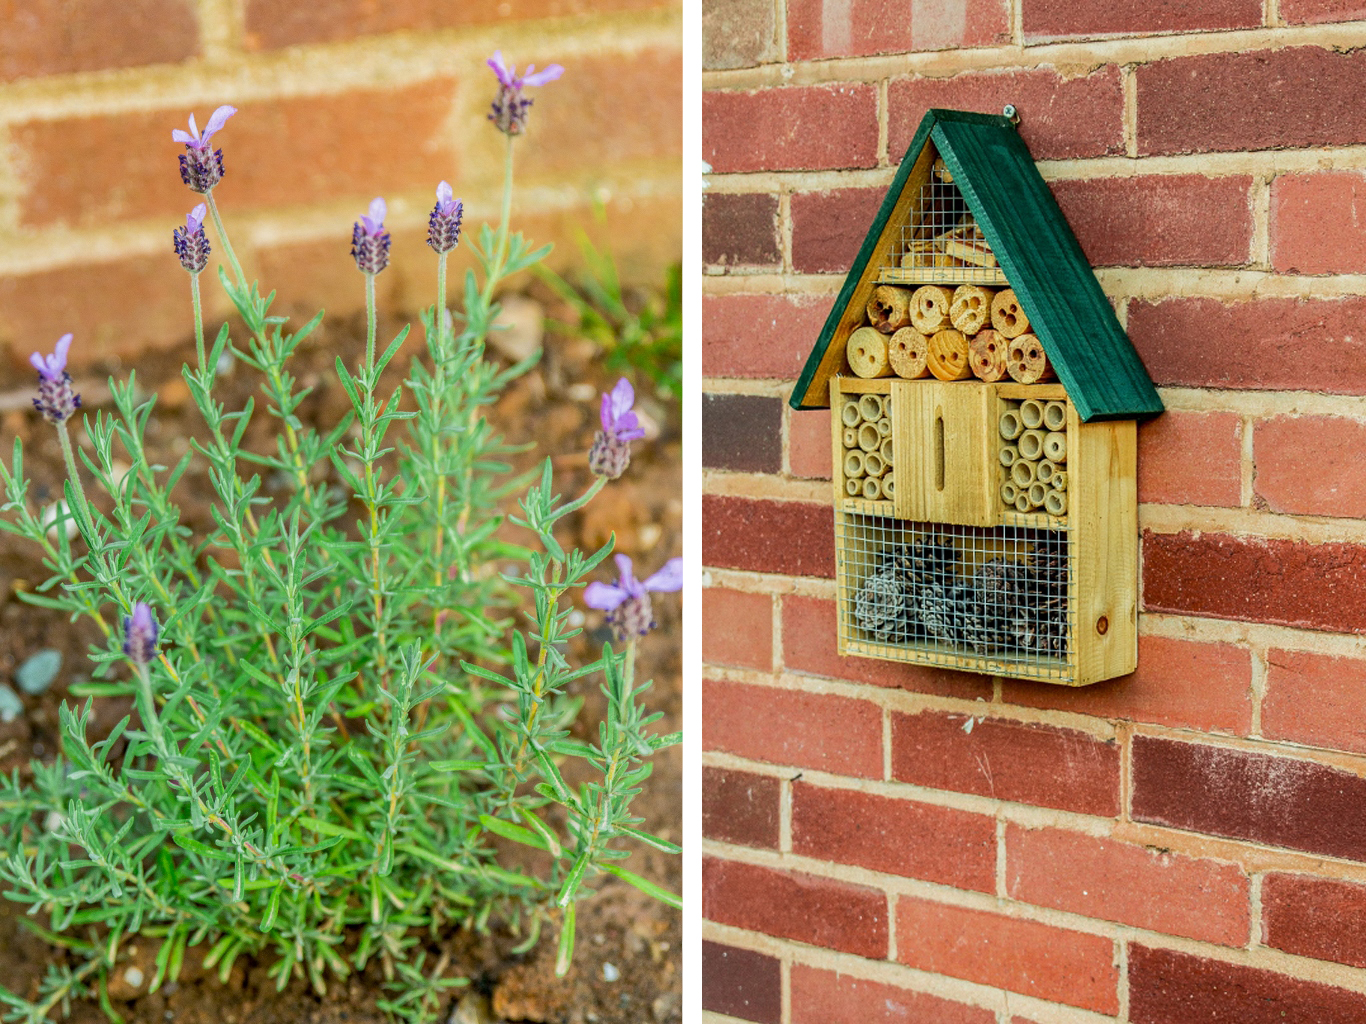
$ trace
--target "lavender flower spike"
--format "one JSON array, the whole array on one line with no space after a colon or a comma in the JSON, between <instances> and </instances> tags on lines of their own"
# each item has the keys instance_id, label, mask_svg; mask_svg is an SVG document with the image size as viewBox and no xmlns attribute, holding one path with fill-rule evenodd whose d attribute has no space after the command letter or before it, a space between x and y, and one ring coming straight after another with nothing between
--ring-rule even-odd
<instances>
[{"instance_id":1,"label":"lavender flower spike","mask_svg":"<svg viewBox=\"0 0 1366 1024\"><path fill-rule=\"evenodd\" d=\"M585 590L584 599L587 606L607 612L606 620L618 641L623 643L647 633L656 626L648 592L674 592L682 589L682 558L672 558L657 572L640 582L634 578L632 560L623 553L614 556L619 572L618 584L614 585L597 582L590 583Z\"/></svg>"},{"instance_id":2,"label":"lavender flower spike","mask_svg":"<svg viewBox=\"0 0 1366 1024\"><path fill-rule=\"evenodd\" d=\"M132 616L125 616L123 620L123 630L124 634L123 651L138 667L144 667L156 658L159 629L155 618L149 606L144 602L139 601L135 605Z\"/></svg>"},{"instance_id":3,"label":"lavender flower spike","mask_svg":"<svg viewBox=\"0 0 1366 1024\"><path fill-rule=\"evenodd\" d=\"M173 140L185 144L186 152L179 157L182 180L193 191L203 194L208 193L223 177L224 172L222 151L210 149L209 140L224 127L225 123L238 109L224 104L214 111L202 135L198 130L193 113L189 116L189 132L177 129L172 132Z\"/></svg>"},{"instance_id":4,"label":"lavender flower spike","mask_svg":"<svg viewBox=\"0 0 1366 1024\"><path fill-rule=\"evenodd\" d=\"M527 111L534 101L523 97L522 90L528 86L540 86L557 79L563 74L563 66L552 64L539 73L535 73L535 65L528 65L525 75L517 76L515 67L504 64L501 51L497 51L486 63L494 72L499 82L499 91L492 105L492 110L488 117L499 130L510 136L520 135L525 129Z\"/></svg>"},{"instance_id":5,"label":"lavender flower spike","mask_svg":"<svg viewBox=\"0 0 1366 1024\"><path fill-rule=\"evenodd\" d=\"M446 253L454 249L459 243L463 210L463 201L453 198L453 191L448 182L442 180L436 190L437 202L429 217L428 244L438 253Z\"/></svg>"},{"instance_id":6,"label":"lavender flower spike","mask_svg":"<svg viewBox=\"0 0 1366 1024\"><path fill-rule=\"evenodd\" d=\"M388 266L391 237L382 224L388 210L383 198L376 198L370 202L367 215L353 225L353 242L351 252L359 269L366 274L378 274Z\"/></svg>"},{"instance_id":7,"label":"lavender flower spike","mask_svg":"<svg viewBox=\"0 0 1366 1024\"><path fill-rule=\"evenodd\" d=\"M46 419L54 424L63 423L81 406L81 397L71 389L71 378L66 369L68 353L73 339L72 333L67 333L58 340L53 353L45 356L35 352L30 357L30 362L39 373L38 397L33 399L33 404Z\"/></svg>"},{"instance_id":8,"label":"lavender flower spike","mask_svg":"<svg viewBox=\"0 0 1366 1024\"><path fill-rule=\"evenodd\" d=\"M207 211L206 204L200 203L187 215L185 227L173 229L173 245L183 267L191 274L197 274L203 271L206 266L211 249L203 224Z\"/></svg>"},{"instance_id":9,"label":"lavender flower spike","mask_svg":"<svg viewBox=\"0 0 1366 1024\"><path fill-rule=\"evenodd\" d=\"M600 416L602 430L598 431L589 454L589 467L594 474L615 480L623 474L630 462L630 441L643 438L645 434L632 407L634 402L634 391L629 381L622 377L612 391L602 396Z\"/></svg>"}]
</instances>

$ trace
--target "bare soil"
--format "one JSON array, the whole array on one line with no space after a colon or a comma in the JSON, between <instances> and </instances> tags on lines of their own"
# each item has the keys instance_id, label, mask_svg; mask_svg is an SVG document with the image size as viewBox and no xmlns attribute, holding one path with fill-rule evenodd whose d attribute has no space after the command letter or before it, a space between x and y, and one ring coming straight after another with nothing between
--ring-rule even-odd
<instances>
[{"instance_id":1,"label":"bare soil","mask_svg":"<svg viewBox=\"0 0 1366 1024\"><path fill-rule=\"evenodd\" d=\"M491 1020L581 1024L662 1024L680 1019L680 916L625 884L612 879L580 907L575 965L566 979L554 978L554 934L520 957L509 952L520 939L495 926L487 936L460 931L428 944L428 966L447 958L447 976L469 978L471 994L457 1007L461 989L437 1019L469 1024ZM206 948L190 949L180 979L152 996L126 983L127 966L136 966L150 979L156 941L127 945L129 960L111 979L110 994L119 1015L136 1024L258 1024L364 1022L385 1020L374 1000L385 995L376 964L318 998L299 980L278 994L267 976L269 961L238 962L225 985L199 965ZM51 762L59 748L58 709L73 681L89 677L86 649L98 636L94 626L24 604L16 595L47 577L37 555L15 537L0 532L0 681L12 683L15 667L44 646L63 652L62 673L41 696L23 695L25 714L0 726L0 770L31 774L31 761ZM579 339L548 336L540 365L509 386L489 418L509 440L529 447L512 461L526 469L553 455L558 489L566 496L582 492L592 481L585 456L597 425L597 394L615 382L603 377L596 347ZM647 381L636 380L643 411L660 428L635 446L631 469L567 524L560 541L592 548L615 532L618 550L636 557L641 577L681 550L681 448L678 407L655 399ZM178 371L194 358L192 342L176 350L149 354L130 366L107 365L77 381L90 413L106 398L105 373L121 377L134 368L140 385L159 397L146 434L157 461L172 466L203 426ZM334 424L349 404L332 368L337 354L354 366L364 348L364 324L356 320L324 326L299 350L293 372L314 390L300 416L322 426ZM637 678L655 679L645 702L665 715L656 728L666 732L681 728L681 619L677 598L669 594L655 601L659 629L640 645ZM35 480L34 498L43 505L60 495L60 451L50 426L12 400L0 423L0 452L9 453L16 435L24 438L26 470ZM65 957L16 923L23 908L0 898L0 981L32 998L42 972ZM635 803L645 828L676 842L681 840L681 751L675 747L659 755L649 788ZM674 891L681 887L680 860L637 844L626 866ZM208 476L200 469L187 475L181 507L185 520L201 530L210 523ZM605 703L595 679L580 680L582 734L595 736ZM243 402L258 384L255 373L240 364L221 380L230 409ZM92 731L102 737L131 708L126 700L96 700ZM275 448L274 420L257 413L247 445L261 451ZM580 655L606 638L599 613L587 611ZM71 1020L85 1024L107 1020L92 1001L71 1006ZM401 371L421 343L416 330L395 362ZM381 337L392 337L405 320L381 320Z\"/></svg>"}]
</instances>

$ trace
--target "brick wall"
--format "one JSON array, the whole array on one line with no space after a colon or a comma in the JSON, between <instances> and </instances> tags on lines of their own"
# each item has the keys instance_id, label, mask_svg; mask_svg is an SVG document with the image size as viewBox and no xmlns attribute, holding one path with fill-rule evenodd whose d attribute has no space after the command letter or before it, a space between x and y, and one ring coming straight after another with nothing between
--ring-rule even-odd
<instances>
[{"instance_id":1,"label":"brick wall","mask_svg":"<svg viewBox=\"0 0 1366 1024\"><path fill-rule=\"evenodd\" d=\"M704 216L705 923L708 1019L783 1024L1080 1024L1366 1020L1366 459L1366 106L1366 7L1341 0L1135 0L707 0L703 150L713 169ZM1080 691L836 656L828 412L793 412L784 401L914 129L930 105L999 112L1007 102L1170 410L1138 434L1142 569L1139 672Z\"/></svg>"},{"instance_id":2,"label":"brick wall","mask_svg":"<svg viewBox=\"0 0 1366 1024\"><path fill-rule=\"evenodd\" d=\"M201 126L219 103L240 107L220 137L228 172L216 193L249 276L260 276L288 308L346 313L364 305L363 288L348 254L351 225L375 194L389 199L395 263L377 281L382 304L408 311L433 302L434 269L424 230L436 183L445 177L465 200L467 229L497 218L503 139L484 119L494 80L482 61L499 47L517 66L561 62L564 78L537 91L530 129L518 146L517 226L539 241L560 241L559 265L574 259L573 225L591 226L593 203L604 200L609 218L597 237L611 242L625 271L637 282L657 283L680 250L681 0L173 0L23 0L0 10L0 364L17 374L33 348L48 348L64 330L78 333L73 360L128 355L179 341L190 333L188 285L170 249L170 232L197 200L179 181L172 133L194 111ZM228 312L213 287L207 290L210 317Z\"/></svg>"}]
</instances>

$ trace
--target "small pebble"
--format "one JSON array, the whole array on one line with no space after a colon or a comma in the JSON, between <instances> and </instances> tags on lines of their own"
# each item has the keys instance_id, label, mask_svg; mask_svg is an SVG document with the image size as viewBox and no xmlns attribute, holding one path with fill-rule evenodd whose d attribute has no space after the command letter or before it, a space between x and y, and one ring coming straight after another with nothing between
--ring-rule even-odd
<instances>
[{"instance_id":1,"label":"small pebble","mask_svg":"<svg viewBox=\"0 0 1366 1024\"><path fill-rule=\"evenodd\" d=\"M65 818L60 812L54 810L49 812L44 821L44 828L49 833L56 833L63 825Z\"/></svg>"},{"instance_id":2,"label":"small pebble","mask_svg":"<svg viewBox=\"0 0 1366 1024\"><path fill-rule=\"evenodd\" d=\"M610 983L618 981L621 976L620 970L614 965L608 962L604 962L602 966L602 972L604 980Z\"/></svg>"},{"instance_id":3,"label":"small pebble","mask_svg":"<svg viewBox=\"0 0 1366 1024\"><path fill-rule=\"evenodd\" d=\"M22 701L14 690L7 685L0 683L0 721L7 723L12 722L23 713L24 707Z\"/></svg>"},{"instance_id":4,"label":"small pebble","mask_svg":"<svg viewBox=\"0 0 1366 1024\"><path fill-rule=\"evenodd\" d=\"M26 694L35 695L45 692L55 679L60 669L62 661L62 654L56 649L47 648L39 651L24 661L14 675L20 687Z\"/></svg>"},{"instance_id":5,"label":"small pebble","mask_svg":"<svg viewBox=\"0 0 1366 1024\"><path fill-rule=\"evenodd\" d=\"M58 537L57 525L60 520L64 520L64 528L68 539L74 538L79 532L75 519L70 513L66 501L58 501L43 508L39 516L40 524L47 528L48 539L55 543Z\"/></svg>"},{"instance_id":6,"label":"small pebble","mask_svg":"<svg viewBox=\"0 0 1366 1024\"><path fill-rule=\"evenodd\" d=\"M145 979L144 972L136 966L130 966L125 970L123 978L126 983L133 988L137 989L141 987Z\"/></svg>"},{"instance_id":7,"label":"small pebble","mask_svg":"<svg viewBox=\"0 0 1366 1024\"><path fill-rule=\"evenodd\" d=\"M653 1017L657 1024L663 1024L676 1018L681 1005L681 997L676 993L664 993L654 999L651 1008Z\"/></svg>"}]
</instances>

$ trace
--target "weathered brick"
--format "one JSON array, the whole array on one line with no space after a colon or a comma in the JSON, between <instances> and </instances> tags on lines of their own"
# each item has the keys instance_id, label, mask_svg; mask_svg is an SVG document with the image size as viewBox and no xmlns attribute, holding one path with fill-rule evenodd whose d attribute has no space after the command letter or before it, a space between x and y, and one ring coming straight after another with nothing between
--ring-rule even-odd
<instances>
[{"instance_id":1,"label":"weathered brick","mask_svg":"<svg viewBox=\"0 0 1366 1024\"><path fill-rule=\"evenodd\" d=\"M754 760L869 778L882 778L882 713L873 703L840 696L810 694L775 688L708 680L704 684L703 749L731 753Z\"/></svg>"},{"instance_id":2,"label":"weathered brick","mask_svg":"<svg viewBox=\"0 0 1366 1024\"><path fill-rule=\"evenodd\" d=\"M1010 32L1008 5L999 0L951 0L931 3L924 0L914 0L909 4L895 0L789 0L787 7L788 60L802 60L901 52L968 48L1008 43Z\"/></svg>"},{"instance_id":3,"label":"weathered brick","mask_svg":"<svg viewBox=\"0 0 1366 1024\"><path fill-rule=\"evenodd\" d=\"M766 670L772 667L773 607L771 595L741 592L717 587L707 587L702 591L702 643L703 661L713 665L728 665Z\"/></svg>"},{"instance_id":4,"label":"weathered brick","mask_svg":"<svg viewBox=\"0 0 1366 1024\"><path fill-rule=\"evenodd\" d=\"M791 970L791 1024L940 1024L995 1024L996 1018L992 1011L905 989L795 963Z\"/></svg>"},{"instance_id":5,"label":"weathered brick","mask_svg":"<svg viewBox=\"0 0 1366 1024\"><path fill-rule=\"evenodd\" d=\"M1012 898L1093 918L1231 946L1242 946L1248 941L1250 928L1248 879L1236 865L1183 856L1059 829L1028 829L1009 824L1006 836L1007 894Z\"/></svg>"},{"instance_id":6,"label":"weathered brick","mask_svg":"<svg viewBox=\"0 0 1366 1024\"><path fill-rule=\"evenodd\" d=\"M943 669L896 663L883 660L838 655L836 651L836 606L832 600L785 594L782 603L782 630L784 666L786 670L892 688L971 699L991 697L992 687L989 677Z\"/></svg>"},{"instance_id":7,"label":"weathered brick","mask_svg":"<svg viewBox=\"0 0 1366 1024\"><path fill-rule=\"evenodd\" d=\"M667 5L671 0L506 0L499 4L451 3L440 0L388 0L381 4L359 0L321 0L315 3L299 4L284 0L246 0L246 43L250 48L264 50L302 44L330 42L399 31L429 32L443 29L489 24L505 24L536 19L647 9Z\"/></svg>"},{"instance_id":8,"label":"weathered brick","mask_svg":"<svg viewBox=\"0 0 1366 1024\"><path fill-rule=\"evenodd\" d=\"M794 194L791 198L792 236L792 270L801 273L847 273L882 202L885 192L881 189L856 188Z\"/></svg>"},{"instance_id":9,"label":"weathered brick","mask_svg":"<svg viewBox=\"0 0 1366 1024\"><path fill-rule=\"evenodd\" d=\"M1366 232L1362 229L1366 215L1366 175L1352 170L1280 175L1272 181L1269 230L1271 264L1277 272L1308 274L1361 273L1366 270Z\"/></svg>"},{"instance_id":10,"label":"weathered brick","mask_svg":"<svg viewBox=\"0 0 1366 1024\"><path fill-rule=\"evenodd\" d=\"M1259 27L1262 23L1261 0L1208 0L1199 4L1173 3L1169 0L1143 0L1122 4L1096 0L1023 0L1023 27L1026 43L1033 43L1072 38L1090 38L1121 35L1145 35L1170 32L1191 32Z\"/></svg>"},{"instance_id":11,"label":"weathered brick","mask_svg":"<svg viewBox=\"0 0 1366 1024\"><path fill-rule=\"evenodd\" d=\"M751 66L776 60L781 56L776 37L776 9L772 0L710 0L702 9L703 69L720 70Z\"/></svg>"},{"instance_id":12,"label":"weathered brick","mask_svg":"<svg viewBox=\"0 0 1366 1024\"><path fill-rule=\"evenodd\" d=\"M1182 829L1356 860L1366 860L1366 823L1359 812L1366 795L1366 778L1314 762L1138 735L1133 739L1133 819Z\"/></svg>"},{"instance_id":13,"label":"weathered brick","mask_svg":"<svg viewBox=\"0 0 1366 1024\"><path fill-rule=\"evenodd\" d=\"M703 261L708 264L728 267L747 266L775 266L781 263L777 224L778 200L776 196L762 193L731 194L716 193L705 195L702 221Z\"/></svg>"},{"instance_id":14,"label":"weathered brick","mask_svg":"<svg viewBox=\"0 0 1366 1024\"><path fill-rule=\"evenodd\" d=\"M760 953L704 940L702 944L702 1003L705 1010L763 1024L779 1024L781 1016L781 966L777 959Z\"/></svg>"},{"instance_id":15,"label":"weathered brick","mask_svg":"<svg viewBox=\"0 0 1366 1024\"><path fill-rule=\"evenodd\" d=\"M1140 155L1354 145L1366 142L1366 111L1359 102L1360 82L1366 71L1366 50L1338 51L1312 46L1245 52L1220 52L1141 63L1136 70L1138 147Z\"/></svg>"},{"instance_id":16,"label":"weathered brick","mask_svg":"<svg viewBox=\"0 0 1366 1024\"><path fill-rule=\"evenodd\" d=\"M1357 968L1366 968L1366 885L1305 875L1272 872L1264 876L1262 890L1262 940L1265 944L1296 955L1340 963Z\"/></svg>"},{"instance_id":17,"label":"weathered brick","mask_svg":"<svg viewBox=\"0 0 1366 1024\"><path fill-rule=\"evenodd\" d=\"M703 495L703 561L706 565L788 575L833 577L834 572L833 523L829 507L807 502L782 502L713 495Z\"/></svg>"},{"instance_id":18,"label":"weathered brick","mask_svg":"<svg viewBox=\"0 0 1366 1024\"><path fill-rule=\"evenodd\" d=\"M1249 262L1253 226L1249 176L1210 178L1200 175L1142 175L1138 176L1054 181L1049 185L1091 264L1099 266L1241 266Z\"/></svg>"},{"instance_id":19,"label":"weathered brick","mask_svg":"<svg viewBox=\"0 0 1366 1024\"><path fill-rule=\"evenodd\" d=\"M1118 1008L1114 943L1110 939L984 911L948 905L902 896L897 903L897 960L912 967L1112 1015Z\"/></svg>"},{"instance_id":20,"label":"weathered brick","mask_svg":"<svg viewBox=\"0 0 1366 1024\"><path fill-rule=\"evenodd\" d=\"M792 475L798 477L822 479L830 479L832 475L832 444L829 412L822 410L799 411L788 412L788 446L789 468Z\"/></svg>"},{"instance_id":21,"label":"weathered brick","mask_svg":"<svg viewBox=\"0 0 1366 1024\"><path fill-rule=\"evenodd\" d=\"M705 295L702 308L703 372L704 377L732 377L792 380L796 378L821 331L831 306L830 300L817 297L758 294Z\"/></svg>"},{"instance_id":22,"label":"weathered brick","mask_svg":"<svg viewBox=\"0 0 1366 1024\"><path fill-rule=\"evenodd\" d=\"M780 472L782 460L781 439L782 401L777 397L736 394L704 394L702 404L702 463L705 467L745 472L776 474Z\"/></svg>"},{"instance_id":23,"label":"weathered brick","mask_svg":"<svg viewBox=\"0 0 1366 1024\"><path fill-rule=\"evenodd\" d=\"M0 81L182 61L199 54L199 31L194 5L186 0L129 0L113 4L100 0L27 0L5 6L3 22L6 40L0 51ZM148 31L148 25L156 25L156 31Z\"/></svg>"},{"instance_id":24,"label":"weathered brick","mask_svg":"<svg viewBox=\"0 0 1366 1024\"><path fill-rule=\"evenodd\" d=\"M1130 944L1129 953L1130 1020L1135 1024L1185 1024L1196 1020L1209 1024L1287 1024L1292 1021L1319 1024L1354 1024L1366 1018L1366 995L1269 971L1203 958L1185 953Z\"/></svg>"},{"instance_id":25,"label":"weathered brick","mask_svg":"<svg viewBox=\"0 0 1366 1024\"><path fill-rule=\"evenodd\" d=\"M983 892L995 892L996 839L994 818L960 810L861 792L824 788L799 781L792 790L792 846L796 854Z\"/></svg>"},{"instance_id":26,"label":"weathered brick","mask_svg":"<svg viewBox=\"0 0 1366 1024\"><path fill-rule=\"evenodd\" d=\"M1268 738L1281 739L1313 746L1366 753L1366 724L1361 711L1366 704L1366 660L1307 652L1273 649L1268 652L1266 691L1262 706L1262 734Z\"/></svg>"},{"instance_id":27,"label":"weathered brick","mask_svg":"<svg viewBox=\"0 0 1366 1024\"><path fill-rule=\"evenodd\" d=\"M1159 534L1146 530L1143 535L1143 596L1146 609L1341 632L1366 632L1366 547L1348 543L1311 544L1298 541L1208 533Z\"/></svg>"},{"instance_id":28,"label":"weathered brick","mask_svg":"<svg viewBox=\"0 0 1366 1024\"><path fill-rule=\"evenodd\" d=\"M877 164L877 94L874 86L863 84L831 85L783 87L749 92L708 91L703 94L703 155L708 164L718 173L766 170L809 170L829 168L870 168Z\"/></svg>"},{"instance_id":29,"label":"weathered brick","mask_svg":"<svg viewBox=\"0 0 1366 1024\"><path fill-rule=\"evenodd\" d=\"M1352 394L1366 394L1366 333L1361 326L1366 320L1366 298L1355 296L1338 299L1255 299L1228 304L1209 298L1181 298L1155 302L1133 300L1128 307L1128 332L1154 381L1159 385L1276 390L1305 390Z\"/></svg>"},{"instance_id":30,"label":"weathered brick","mask_svg":"<svg viewBox=\"0 0 1366 1024\"><path fill-rule=\"evenodd\" d=\"M1250 731L1252 710L1252 656L1246 649L1227 643L1208 643L1143 635L1139 636L1138 667L1133 674L1083 687L1076 688L1006 679L1001 697L1010 703L1204 731L1245 735Z\"/></svg>"},{"instance_id":31,"label":"weathered brick","mask_svg":"<svg viewBox=\"0 0 1366 1024\"><path fill-rule=\"evenodd\" d=\"M1287 24L1345 22L1366 19L1366 5L1357 0L1280 0L1280 15Z\"/></svg>"},{"instance_id":32,"label":"weathered brick","mask_svg":"<svg viewBox=\"0 0 1366 1024\"><path fill-rule=\"evenodd\" d=\"M1087 74L1068 77L1047 66L1029 70L966 72L950 78L905 78L892 80L889 86L888 153L893 160L901 159L927 109L940 107L1000 114L1005 104L1014 104L1021 118L1020 134L1035 159L1063 159L1123 153L1123 102L1119 68L1108 65Z\"/></svg>"},{"instance_id":33,"label":"weathered brick","mask_svg":"<svg viewBox=\"0 0 1366 1024\"><path fill-rule=\"evenodd\" d=\"M1140 424L1138 431L1138 496L1141 503L1182 504L1236 507L1241 504L1242 420L1236 413L1169 412Z\"/></svg>"},{"instance_id":34,"label":"weathered brick","mask_svg":"<svg viewBox=\"0 0 1366 1024\"><path fill-rule=\"evenodd\" d=\"M894 714L892 720L892 778L924 786L1109 817L1119 812L1119 753L1117 745L1074 730L991 718L975 720L970 732L965 729L970 716L955 713L923 712L916 714Z\"/></svg>"},{"instance_id":35,"label":"weathered brick","mask_svg":"<svg viewBox=\"0 0 1366 1024\"><path fill-rule=\"evenodd\" d=\"M777 778L704 766L702 783L703 837L730 843L761 848L777 849L779 841L779 812L780 784Z\"/></svg>"},{"instance_id":36,"label":"weathered brick","mask_svg":"<svg viewBox=\"0 0 1366 1024\"><path fill-rule=\"evenodd\" d=\"M814 876L709 858L703 863L702 910L703 919L880 960L886 956L888 942L887 897L878 890Z\"/></svg>"},{"instance_id":37,"label":"weathered brick","mask_svg":"<svg viewBox=\"0 0 1366 1024\"><path fill-rule=\"evenodd\" d=\"M1295 514L1359 518L1366 518L1366 479L1361 472L1361 453L1366 445L1366 421L1332 416L1283 416L1257 422L1253 431L1255 470L1255 491L1273 511Z\"/></svg>"}]
</instances>

